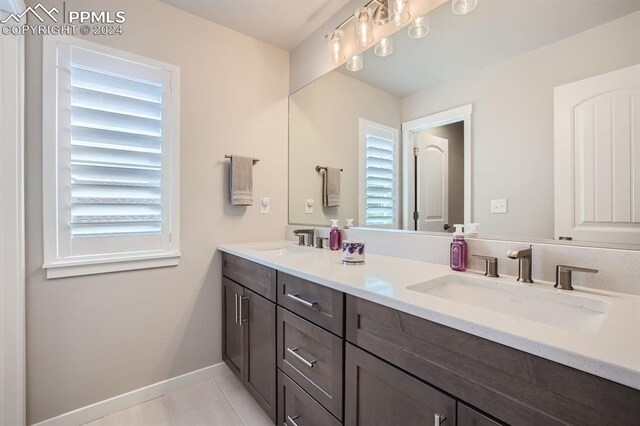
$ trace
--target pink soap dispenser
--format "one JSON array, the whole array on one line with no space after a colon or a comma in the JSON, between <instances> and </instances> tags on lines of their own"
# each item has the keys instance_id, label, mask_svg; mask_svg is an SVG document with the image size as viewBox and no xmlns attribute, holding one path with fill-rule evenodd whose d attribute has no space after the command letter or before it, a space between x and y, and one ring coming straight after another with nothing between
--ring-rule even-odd
<instances>
[{"instance_id":1,"label":"pink soap dispenser","mask_svg":"<svg viewBox=\"0 0 640 426\"><path fill-rule=\"evenodd\" d=\"M329 236L329 248L332 250L341 250L341 245L342 239L341 232L338 226L338 220L336 219L331 220L332 224Z\"/></svg>"},{"instance_id":2,"label":"pink soap dispenser","mask_svg":"<svg viewBox=\"0 0 640 426\"><path fill-rule=\"evenodd\" d=\"M450 265L451 269L458 271L465 271L467 262L467 244L464 239L464 235L462 231L463 225L461 224L454 224L455 230L453 234L453 241L450 246Z\"/></svg>"}]
</instances>

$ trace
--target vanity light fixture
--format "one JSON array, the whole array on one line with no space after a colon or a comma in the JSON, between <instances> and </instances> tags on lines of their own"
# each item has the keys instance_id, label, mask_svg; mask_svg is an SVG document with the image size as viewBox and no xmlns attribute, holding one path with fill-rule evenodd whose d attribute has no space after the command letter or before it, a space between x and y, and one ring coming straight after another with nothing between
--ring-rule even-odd
<instances>
[{"instance_id":1,"label":"vanity light fixture","mask_svg":"<svg viewBox=\"0 0 640 426\"><path fill-rule=\"evenodd\" d=\"M329 57L332 64L336 65L342 62L346 59L343 49L342 41L343 39L344 33L341 29L337 29L330 32L328 36L329 42Z\"/></svg>"},{"instance_id":2,"label":"vanity light fixture","mask_svg":"<svg viewBox=\"0 0 640 426\"><path fill-rule=\"evenodd\" d=\"M372 28L373 18L373 14L370 8L365 6L356 10L355 15L356 28L355 30L357 47L362 48L369 46L374 40Z\"/></svg>"},{"instance_id":3,"label":"vanity light fixture","mask_svg":"<svg viewBox=\"0 0 640 426\"><path fill-rule=\"evenodd\" d=\"M452 0L452 9L453 13L460 15L466 14L470 12L477 7L478 0Z\"/></svg>"},{"instance_id":4,"label":"vanity light fixture","mask_svg":"<svg viewBox=\"0 0 640 426\"><path fill-rule=\"evenodd\" d=\"M376 25L385 25L390 22L391 18L389 8L389 0L381 0L376 2L380 3L376 8L373 15L373 19Z\"/></svg>"},{"instance_id":5,"label":"vanity light fixture","mask_svg":"<svg viewBox=\"0 0 640 426\"><path fill-rule=\"evenodd\" d=\"M363 54L361 53L362 54L354 55L348 60L346 64L346 68L350 71L355 72L360 71L363 67Z\"/></svg>"},{"instance_id":6,"label":"vanity light fixture","mask_svg":"<svg viewBox=\"0 0 640 426\"><path fill-rule=\"evenodd\" d=\"M391 16L393 21L395 25L399 26L407 22L410 18L409 8L406 0L392 0L392 5Z\"/></svg>"},{"instance_id":7,"label":"vanity light fixture","mask_svg":"<svg viewBox=\"0 0 640 426\"><path fill-rule=\"evenodd\" d=\"M374 54L380 57L385 57L391 55L393 52L393 41L391 37L385 37L380 40L376 45L374 49Z\"/></svg>"},{"instance_id":8,"label":"vanity light fixture","mask_svg":"<svg viewBox=\"0 0 640 426\"><path fill-rule=\"evenodd\" d=\"M415 39L419 39L424 37L428 35L430 30L428 18L424 16L420 16L411 23L408 28L408 37Z\"/></svg>"}]
</instances>

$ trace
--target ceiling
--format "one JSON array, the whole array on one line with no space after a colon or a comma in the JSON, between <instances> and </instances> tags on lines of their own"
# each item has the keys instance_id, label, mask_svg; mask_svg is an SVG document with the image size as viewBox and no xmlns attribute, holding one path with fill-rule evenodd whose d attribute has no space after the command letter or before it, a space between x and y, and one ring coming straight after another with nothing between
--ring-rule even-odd
<instances>
[{"instance_id":1,"label":"ceiling","mask_svg":"<svg viewBox=\"0 0 640 426\"><path fill-rule=\"evenodd\" d=\"M347 4L349 0L160 0L166 3L203 18L287 50L293 49L339 10Z\"/></svg>"},{"instance_id":2,"label":"ceiling","mask_svg":"<svg viewBox=\"0 0 640 426\"><path fill-rule=\"evenodd\" d=\"M340 66L338 71L379 88L403 97L432 86L461 78L509 58L587 30L640 9L640 0L479 0L477 8L467 15L453 15L449 1L429 13L430 32L425 38L418 40L410 39L404 29L393 35L394 51L391 56L384 58L375 56L370 48L365 54L363 70L353 73Z\"/></svg>"}]
</instances>

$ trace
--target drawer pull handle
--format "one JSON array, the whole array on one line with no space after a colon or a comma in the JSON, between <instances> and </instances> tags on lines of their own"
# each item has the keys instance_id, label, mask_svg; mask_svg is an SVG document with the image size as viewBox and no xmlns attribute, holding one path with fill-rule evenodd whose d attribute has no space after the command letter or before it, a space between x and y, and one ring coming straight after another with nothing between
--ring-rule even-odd
<instances>
[{"instance_id":1,"label":"drawer pull handle","mask_svg":"<svg viewBox=\"0 0 640 426\"><path fill-rule=\"evenodd\" d=\"M435 416L434 420L435 420L434 424L435 426L439 426L445 421L447 417L444 415L436 413Z\"/></svg>"},{"instance_id":2,"label":"drawer pull handle","mask_svg":"<svg viewBox=\"0 0 640 426\"><path fill-rule=\"evenodd\" d=\"M298 294L291 294L287 293L286 296L287 297L294 301L303 305L309 308L316 309L317 303L318 302L310 302L301 298L300 298Z\"/></svg>"},{"instance_id":3,"label":"drawer pull handle","mask_svg":"<svg viewBox=\"0 0 640 426\"><path fill-rule=\"evenodd\" d=\"M234 293L235 303L235 322L237 326L239 324L238 305L238 300L239 296L238 293Z\"/></svg>"},{"instance_id":4,"label":"drawer pull handle","mask_svg":"<svg viewBox=\"0 0 640 426\"><path fill-rule=\"evenodd\" d=\"M296 416L290 417L292 416L287 416L284 426L298 426L297 422L295 420L299 418L301 416Z\"/></svg>"},{"instance_id":5,"label":"drawer pull handle","mask_svg":"<svg viewBox=\"0 0 640 426\"><path fill-rule=\"evenodd\" d=\"M249 300L248 299L248 297L245 297L239 296L239 307L240 305L239 314L239 324L242 325L243 323L248 321L248 319L243 317L243 310L242 305L243 307L243 301Z\"/></svg>"},{"instance_id":6,"label":"drawer pull handle","mask_svg":"<svg viewBox=\"0 0 640 426\"><path fill-rule=\"evenodd\" d=\"M313 368L315 363L318 361L316 360L309 361L297 353L297 352L299 348L287 348L287 352L289 353L297 359L308 367Z\"/></svg>"}]
</instances>

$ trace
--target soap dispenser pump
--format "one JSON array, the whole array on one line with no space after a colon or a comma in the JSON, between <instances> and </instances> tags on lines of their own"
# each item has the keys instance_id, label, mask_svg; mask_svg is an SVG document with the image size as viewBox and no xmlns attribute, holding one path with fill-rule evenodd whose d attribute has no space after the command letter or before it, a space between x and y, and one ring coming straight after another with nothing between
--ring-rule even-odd
<instances>
[{"instance_id":1,"label":"soap dispenser pump","mask_svg":"<svg viewBox=\"0 0 640 426\"><path fill-rule=\"evenodd\" d=\"M453 240L450 246L450 266L452 270L461 271L465 271L467 262L467 244L464 239L463 226L462 224L454 224L455 230L453 234Z\"/></svg>"},{"instance_id":2,"label":"soap dispenser pump","mask_svg":"<svg viewBox=\"0 0 640 426\"><path fill-rule=\"evenodd\" d=\"M329 236L329 248L332 250L339 250L341 247L341 234L340 230L338 226L338 219L331 219L332 224Z\"/></svg>"}]
</instances>

